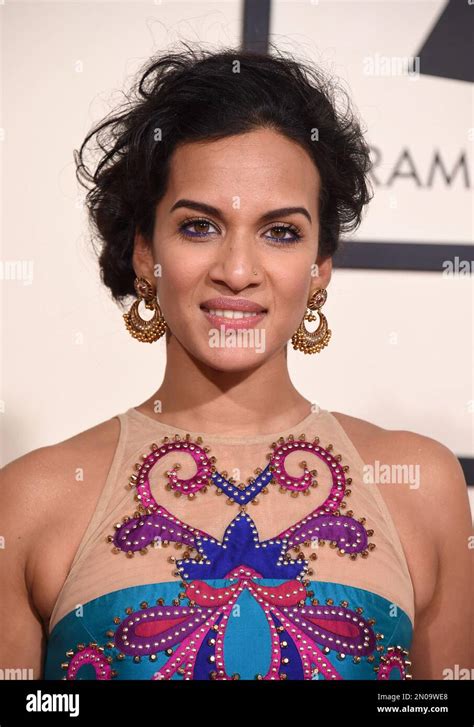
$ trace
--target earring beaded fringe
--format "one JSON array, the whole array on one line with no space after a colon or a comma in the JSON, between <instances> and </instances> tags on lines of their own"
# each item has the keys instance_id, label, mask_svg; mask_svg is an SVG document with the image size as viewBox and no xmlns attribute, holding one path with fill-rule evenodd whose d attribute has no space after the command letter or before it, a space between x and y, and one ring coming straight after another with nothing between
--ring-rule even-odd
<instances>
[{"instance_id":1,"label":"earring beaded fringe","mask_svg":"<svg viewBox=\"0 0 474 727\"><path fill-rule=\"evenodd\" d=\"M322 349L328 345L332 332L328 327L327 319L320 309L324 304L327 298L327 290L322 288L316 290L308 303L308 310L291 340L294 349L302 351L305 354L319 353ZM319 317L319 324L317 329L312 332L307 330L305 326L305 320L312 321L317 320L312 311L317 309Z\"/></svg>"},{"instance_id":2,"label":"earring beaded fringe","mask_svg":"<svg viewBox=\"0 0 474 727\"><path fill-rule=\"evenodd\" d=\"M167 326L156 297L153 287L147 279L142 277L137 277L134 282L134 285L138 298L132 305L128 313L123 314L123 318L127 329L134 338L142 342L152 343L162 337L166 332ZM153 312L152 318L148 320L141 318L139 311L139 305L142 300L145 302L145 307Z\"/></svg>"}]
</instances>

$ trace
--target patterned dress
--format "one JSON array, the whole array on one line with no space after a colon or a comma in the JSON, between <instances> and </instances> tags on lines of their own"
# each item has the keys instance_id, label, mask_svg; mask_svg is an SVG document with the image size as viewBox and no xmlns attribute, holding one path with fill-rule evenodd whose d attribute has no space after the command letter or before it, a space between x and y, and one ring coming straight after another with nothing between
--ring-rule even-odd
<instances>
[{"instance_id":1,"label":"patterned dress","mask_svg":"<svg viewBox=\"0 0 474 727\"><path fill-rule=\"evenodd\" d=\"M409 679L409 652L414 626L414 590L401 540L377 484L369 480L364 462L333 413L315 406L313 411L292 430L258 436L206 435L169 426L133 408L119 414L120 436L108 476L51 615L43 678L47 679L288 680Z\"/></svg>"}]
</instances>

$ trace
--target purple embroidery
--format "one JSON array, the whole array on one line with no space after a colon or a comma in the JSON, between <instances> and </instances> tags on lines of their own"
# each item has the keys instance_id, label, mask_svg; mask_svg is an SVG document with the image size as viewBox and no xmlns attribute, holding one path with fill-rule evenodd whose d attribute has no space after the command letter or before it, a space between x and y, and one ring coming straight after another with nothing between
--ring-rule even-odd
<instances>
[{"instance_id":1,"label":"purple embroidery","mask_svg":"<svg viewBox=\"0 0 474 727\"><path fill-rule=\"evenodd\" d=\"M232 609L243 590L247 589L263 610L270 631L271 643L271 662L267 673L259 678L266 679L294 678L311 679L315 671L322 673L326 679L342 679L341 675L325 655L333 649L341 659L348 655L355 657L355 663L374 652L379 636L374 633L371 623L345 606L306 605L307 590L300 579L306 574L308 562L286 558L287 544L285 540L259 541L257 528L248 514L241 512L227 527L222 542L207 536L195 537L201 559L184 558L177 561L177 570L185 581L185 593L190 605L156 606L130 613L120 624L115 634L114 643L119 652L138 659L165 651L170 658L154 675L154 679L170 679L177 671L186 679L204 679L209 677L209 661L215 665L212 678L220 680L232 679L225 669L225 632ZM288 639L292 644L294 656L290 666L286 666L282 647L288 647ZM210 579L224 579L232 581L228 586L218 588L206 583ZM276 587L260 584L258 579L287 579Z\"/></svg>"},{"instance_id":2,"label":"purple embroidery","mask_svg":"<svg viewBox=\"0 0 474 727\"><path fill-rule=\"evenodd\" d=\"M284 666L279 624L284 627L287 637L293 641L301 662L302 678L310 679L315 666L329 679L342 679L325 655L326 651L335 650L339 655L366 656L375 649L376 637L369 622L353 611L341 606L299 606L306 597L306 590L299 581L288 581L278 586L262 586L255 581L262 576L251 568L240 566L231 571L227 577L237 581L223 588L215 588L199 580L194 581L186 587L186 597L199 607L179 606L157 606L132 613L122 621L115 634L115 645L120 652L133 656L154 654L176 646L166 664L152 677L170 679L178 670L186 680L208 678L209 658L201 661L200 654L205 638L212 645L210 661L215 663L214 679L231 679L225 668L224 650L225 630L234 605L243 590L248 589L263 610L269 624L272 642L272 659L267 674L260 676L264 679L279 679L290 667Z\"/></svg>"},{"instance_id":3,"label":"purple embroidery","mask_svg":"<svg viewBox=\"0 0 474 727\"><path fill-rule=\"evenodd\" d=\"M198 548L197 538L215 541L208 533L192 527L175 517L165 508L157 503L150 490L149 471L163 456L171 451L186 451L192 455L198 467L197 475L187 480L178 480L174 469L166 474L172 481L172 487L183 492L193 493L209 484L208 472L212 470L211 481L237 503L243 505L253 500L272 478L283 488L300 491L306 490L313 482L314 469L310 473L304 461L304 474L300 477L290 477L285 468L285 459L293 451L309 451L321 459L331 471L332 486L328 497L307 516L266 542L286 540L289 547L308 540L328 541L336 545L340 555L348 555L352 560L360 553L364 558L376 545L367 541L374 531L363 528L364 519L356 521L349 512L345 515L340 515L339 508L343 506L343 497L351 493L345 487L352 482L344 476L349 467L340 465L340 455L334 456L326 449L318 445L319 437L308 443L303 439L295 440L290 436L286 442L283 438L272 445L274 451L267 467L250 483L243 489L226 480L214 467L215 458L207 459L208 448L200 448L201 437L194 444L186 434L186 439L167 443L160 447L153 443L151 454L146 457L137 474L130 478L137 489L137 498L145 510L131 518L125 518L123 524L116 525L116 533L108 539L115 544L114 552L123 551L130 555L138 551L146 552L148 546L159 540L178 542Z\"/></svg>"},{"instance_id":4,"label":"purple embroidery","mask_svg":"<svg viewBox=\"0 0 474 727\"><path fill-rule=\"evenodd\" d=\"M343 678L326 655L333 650L340 659L351 655L355 664L365 655L372 661L374 652L383 649L376 641L384 635L373 633L374 620L361 618L362 609L350 610L347 603L322 605L313 600L311 605L306 603L309 568L307 560L292 559L287 552L290 547L309 540L328 541L338 548L338 553L355 559L359 553L365 558L375 545L367 540L374 532L364 528L365 519L355 520L351 511L340 514L351 478L346 479L347 466L340 466L341 457L320 446L317 436L312 443L290 436L273 444L268 466L246 486L237 486L216 471L215 458L207 456L208 447L201 447L202 437L192 442L189 434L182 440L178 435L170 443L166 437L162 446L155 445L130 480L140 504L133 518L127 516L108 539L114 543L114 552L124 551L130 556L161 540L192 546L200 553L198 558L184 557L176 561L176 574L182 577L188 605L160 605L131 612L118 624L113 643L121 656L130 655L138 662L143 654L154 658L163 650L169 658L152 679L169 679L177 672L185 679L232 679L225 667L225 633L231 611L243 590L247 589L262 608L269 627L271 642L271 661L267 674L258 675L258 679L311 679L319 672L327 679ZM316 470L309 470L303 461L303 474L299 477L290 476L285 467L286 456L295 451L311 452L324 462L331 472L332 485L328 497L305 517L271 539L260 541L255 524L244 510L229 523L221 541L182 521L156 502L150 490L149 471L164 455L174 451L188 452L196 462L197 473L186 481L177 477L177 465L166 473L172 489L190 496L212 483L242 508L256 497L273 479L281 488L301 493L316 485ZM97 644L93 644L74 655L69 666L67 678L74 678L82 663L93 663L100 678L110 679L115 675ZM410 678L405 669L407 652L399 646L389 648L376 670L378 679L388 679L392 669L398 668L402 679ZM217 588L205 582L211 579L231 580L228 586ZM285 580L279 586L267 586L258 580L272 578ZM209 676L210 661L215 668ZM284 657L291 652L291 661Z\"/></svg>"},{"instance_id":5,"label":"purple embroidery","mask_svg":"<svg viewBox=\"0 0 474 727\"><path fill-rule=\"evenodd\" d=\"M336 543L341 555L358 553L367 556L368 536L373 531L366 531L362 524L349 516L323 515L318 514L319 509L313 514L280 533L277 538L287 538L290 547L298 543L310 540L325 540Z\"/></svg>"},{"instance_id":6,"label":"purple embroidery","mask_svg":"<svg viewBox=\"0 0 474 727\"><path fill-rule=\"evenodd\" d=\"M160 541L169 541L178 542L188 545L193 545L197 536L207 536L205 532L187 525L173 516L164 507L158 507L157 511L149 515L142 514L137 517L129 519L117 528L116 532L112 539L117 549L132 553L143 550L150 545Z\"/></svg>"},{"instance_id":7,"label":"purple embroidery","mask_svg":"<svg viewBox=\"0 0 474 727\"><path fill-rule=\"evenodd\" d=\"M160 652L165 652L168 660L153 675L152 679L171 679L176 673L190 680L204 679L229 680L237 677L228 673L225 664L225 636L232 610L242 592L246 589L259 605L268 624L271 643L271 657L267 672L256 677L264 680L287 679L311 679L320 672L326 679L338 680L343 678L328 656L331 651L341 660L349 655L357 665L363 656L373 660L374 652L384 648L376 644L384 635L375 633L372 626L375 621L361 617L362 609L350 610L347 603L320 605L317 600L307 605L306 598L312 596L302 579L306 573L308 562L286 558L287 544L285 540L260 541L256 526L247 513L241 512L227 527L222 542L210 537L195 537L201 560L186 558L177 561L177 570L182 574L184 591L173 605L145 606L134 612L130 609L115 631L106 632L113 640L108 646L117 648L119 659L130 655L137 664L144 657L156 658ZM75 678L78 670L85 663L95 663L101 679L114 677L99 647L77 653L70 664L67 678ZM404 668L409 664L403 657L409 653L398 646L389 648L376 670L378 679L389 679L392 669L398 668L402 679L409 678ZM221 588L207 583L208 579L224 579L230 582ZM260 582L272 578L283 579L282 583L275 586ZM188 605L179 604L182 597L188 599Z\"/></svg>"}]
</instances>

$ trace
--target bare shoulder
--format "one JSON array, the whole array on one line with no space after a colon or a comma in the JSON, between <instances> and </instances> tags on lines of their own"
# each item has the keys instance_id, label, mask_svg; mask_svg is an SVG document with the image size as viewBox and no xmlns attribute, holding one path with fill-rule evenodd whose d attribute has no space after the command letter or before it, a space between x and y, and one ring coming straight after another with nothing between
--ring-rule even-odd
<instances>
[{"instance_id":1,"label":"bare shoulder","mask_svg":"<svg viewBox=\"0 0 474 727\"><path fill-rule=\"evenodd\" d=\"M376 460L388 465L417 467L419 474L419 486L413 489L414 496L410 498L410 506L418 506L420 516L423 512L423 519L431 522L431 527L436 526L441 530L459 523L459 517L464 526L470 521L470 512L466 481L459 461L456 456L446 445L428 436L408 430L393 430L384 428L370 422L338 412L332 412L358 450L364 462L372 463Z\"/></svg>"},{"instance_id":2,"label":"bare shoulder","mask_svg":"<svg viewBox=\"0 0 474 727\"><path fill-rule=\"evenodd\" d=\"M17 494L25 494L30 487L34 487L35 500L45 492L42 485L48 483L49 487L55 487L56 478L62 480L67 467L73 464L77 464L83 455L93 460L96 455L103 455L114 449L117 443L120 430L120 424L117 417L113 417L77 434L53 444L37 448L21 456L4 466L0 471L2 478L1 493L10 488L14 488ZM48 496L52 494L49 488Z\"/></svg>"},{"instance_id":3,"label":"bare shoulder","mask_svg":"<svg viewBox=\"0 0 474 727\"><path fill-rule=\"evenodd\" d=\"M103 482L112 461L120 431L120 423L117 417L112 418L59 442L32 450L9 463L0 470L0 510L3 514L2 521L2 532L6 532L15 540L18 556L26 560L29 545L36 536L46 532L47 527L58 515L64 520L64 513L70 511L72 503L79 518L82 507L88 508L88 499L95 497L96 483Z\"/></svg>"},{"instance_id":4,"label":"bare shoulder","mask_svg":"<svg viewBox=\"0 0 474 727\"><path fill-rule=\"evenodd\" d=\"M361 455L364 462L370 463L377 459L387 464L419 466L419 486L415 489L388 486L379 488L395 520L406 552L415 593L415 629L410 651L413 679L450 679L457 668L469 670L474 658L472 641L469 637L473 622L472 589L472 518L465 479L459 461L450 449L438 441L415 432L384 429L373 424L338 412L333 412ZM453 609L453 596L457 605Z\"/></svg>"},{"instance_id":5,"label":"bare shoulder","mask_svg":"<svg viewBox=\"0 0 474 727\"><path fill-rule=\"evenodd\" d=\"M339 412L331 412L337 419L357 448L364 452L368 452L379 457L384 457L388 460L403 462L411 460L423 465L427 475L431 472L453 475L464 480L463 473L456 455L444 444L428 436L408 430L397 430L387 429L368 421Z\"/></svg>"}]
</instances>

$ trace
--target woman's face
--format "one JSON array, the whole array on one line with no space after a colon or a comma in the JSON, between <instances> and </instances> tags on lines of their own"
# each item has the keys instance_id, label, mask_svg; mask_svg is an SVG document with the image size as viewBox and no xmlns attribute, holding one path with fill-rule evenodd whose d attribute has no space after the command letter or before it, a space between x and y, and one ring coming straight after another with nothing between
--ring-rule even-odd
<instances>
[{"instance_id":1,"label":"woman's face","mask_svg":"<svg viewBox=\"0 0 474 727\"><path fill-rule=\"evenodd\" d=\"M275 131L259 130L217 141L185 144L177 148L172 156L167 193L157 206L152 251L137 236L134 259L135 272L153 281L153 270L157 271L157 294L164 317L173 335L188 352L201 362L219 370L234 371L252 368L281 353L302 320L310 294L318 287L326 287L331 274L331 260L321 261L317 270L319 175L312 160L301 147ZM236 313L229 310L242 303L251 310ZM273 212L283 208L300 208L296 211ZM251 315L254 307L262 309L259 315Z\"/></svg>"}]
</instances>

